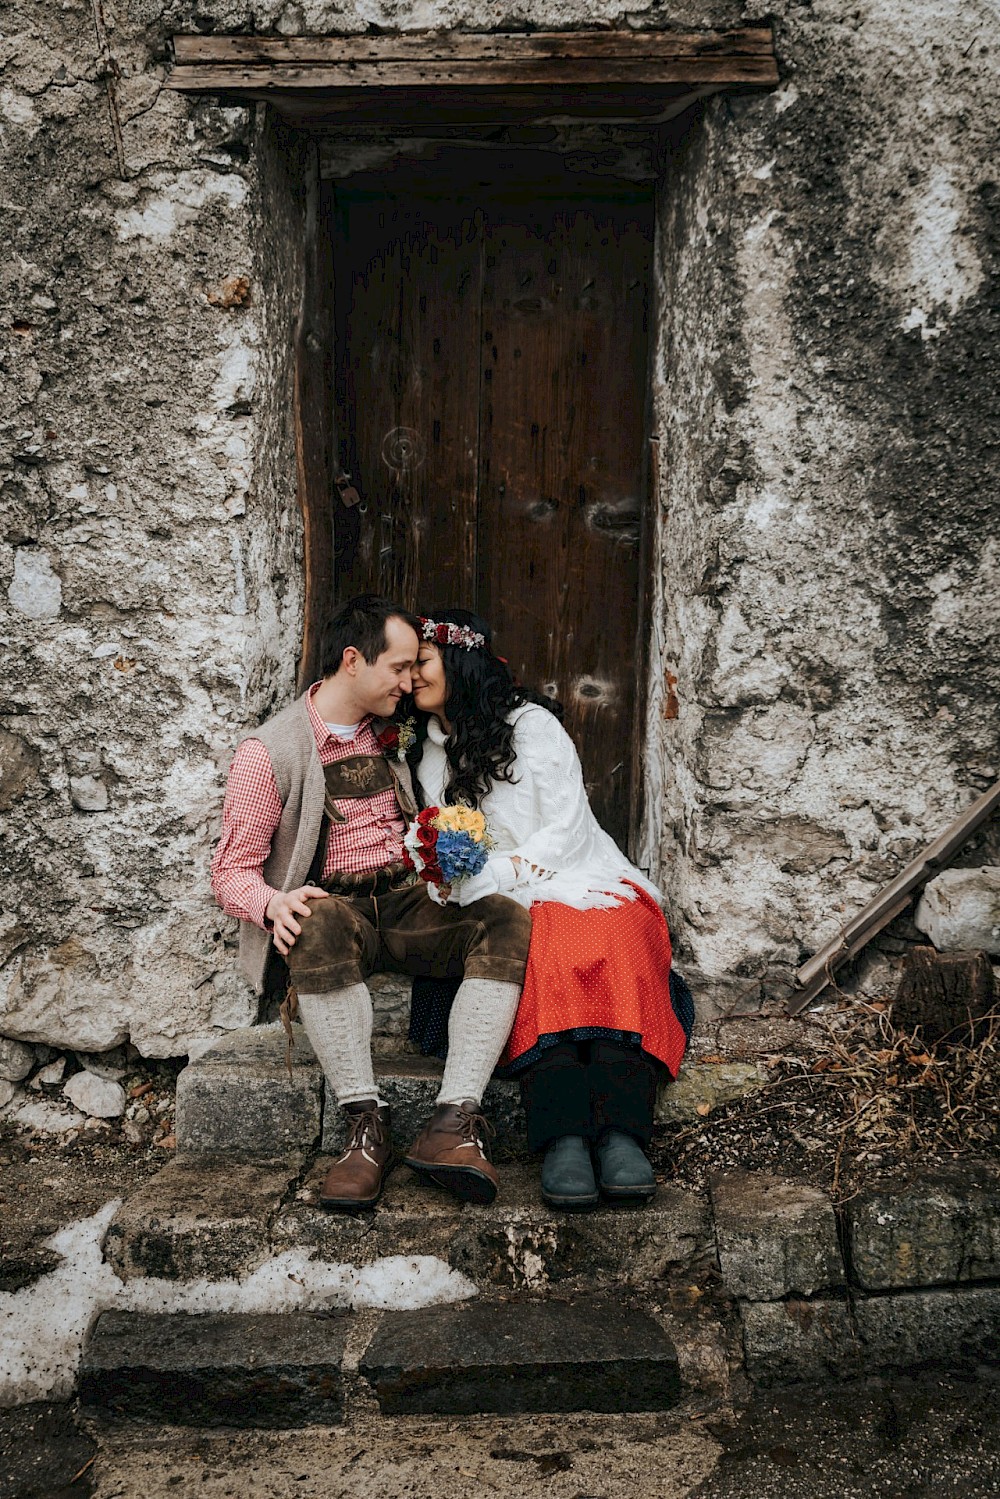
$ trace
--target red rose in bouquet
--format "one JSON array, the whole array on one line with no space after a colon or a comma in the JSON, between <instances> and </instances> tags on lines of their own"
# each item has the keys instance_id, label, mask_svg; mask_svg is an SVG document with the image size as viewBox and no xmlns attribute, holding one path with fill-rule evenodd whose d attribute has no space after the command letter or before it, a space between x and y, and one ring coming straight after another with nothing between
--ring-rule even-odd
<instances>
[{"instance_id":1,"label":"red rose in bouquet","mask_svg":"<svg viewBox=\"0 0 1000 1499\"><path fill-rule=\"evenodd\" d=\"M465 805L429 807L418 813L406 835L405 844L408 866L416 869L420 879L428 884L432 898L440 900L437 890L479 873L486 863L489 849L494 846L482 813Z\"/></svg>"}]
</instances>

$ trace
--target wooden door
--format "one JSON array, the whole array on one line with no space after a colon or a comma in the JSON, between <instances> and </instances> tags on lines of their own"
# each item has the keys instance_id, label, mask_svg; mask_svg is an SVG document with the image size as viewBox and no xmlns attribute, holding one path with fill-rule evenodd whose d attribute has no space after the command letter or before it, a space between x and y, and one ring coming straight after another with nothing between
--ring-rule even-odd
<instances>
[{"instance_id":1,"label":"wooden door","mask_svg":"<svg viewBox=\"0 0 1000 1499\"><path fill-rule=\"evenodd\" d=\"M630 195L565 199L549 194L454 193L448 198L337 191L335 252L336 466L349 473L361 503L335 502L336 598L371 589L425 610L440 602L475 608L492 622L499 649L522 680L564 703L566 726L580 749L591 800L603 825L626 846L639 731L642 545L646 488L647 313L652 232L652 203Z\"/></svg>"}]
</instances>

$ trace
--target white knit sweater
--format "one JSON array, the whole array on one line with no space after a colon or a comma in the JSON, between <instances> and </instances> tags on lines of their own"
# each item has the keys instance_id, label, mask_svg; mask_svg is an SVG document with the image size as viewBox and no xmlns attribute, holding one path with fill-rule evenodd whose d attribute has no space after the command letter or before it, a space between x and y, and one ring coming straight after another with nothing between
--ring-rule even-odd
<instances>
[{"instance_id":1,"label":"white knit sweater","mask_svg":"<svg viewBox=\"0 0 1000 1499\"><path fill-rule=\"evenodd\" d=\"M526 907L537 901L556 901L580 909L612 906L620 899L635 899L635 885L661 900L659 891L622 853L594 817L586 795L581 765L573 742L555 717L542 706L527 704L513 711L515 759L513 783L497 782L480 805L496 845L484 873L486 882ZM418 776L426 805L442 805L449 769L443 745L447 736L435 718L431 718ZM461 899L462 881L453 899ZM520 859L520 868L511 862L514 855ZM484 876L476 876L476 887L484 881Z\"/></svg>"}]
</instances>

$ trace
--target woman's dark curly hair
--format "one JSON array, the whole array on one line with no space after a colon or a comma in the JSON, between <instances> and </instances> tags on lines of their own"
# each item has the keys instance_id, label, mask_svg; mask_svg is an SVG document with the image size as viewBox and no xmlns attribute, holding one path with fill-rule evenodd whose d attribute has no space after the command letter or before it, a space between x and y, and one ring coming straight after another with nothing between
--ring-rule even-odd
<instances>
[{"instance_id":1,"label":"woman's dark curly hair","mask_svg":"<svg viewBox=\"0 0 1000 1499\"><path fill-rule=\"evenodd\" d=\"M506 663L492 652L492 630L484 619L469 610L437 607L427 613L436 622L466 626L485 637L486 647L469 649L439 644L448 692L443 711L452 728L444 747L451 773L445 793L445 803L477 807L495 781L515 781L514 727L507 719L514 709L530 702L541 704L561 718L561 705L517 684ZM417 712L417 737L406 758L416 779L427 733L427 716Z\"/></svg>"}]
</instances>

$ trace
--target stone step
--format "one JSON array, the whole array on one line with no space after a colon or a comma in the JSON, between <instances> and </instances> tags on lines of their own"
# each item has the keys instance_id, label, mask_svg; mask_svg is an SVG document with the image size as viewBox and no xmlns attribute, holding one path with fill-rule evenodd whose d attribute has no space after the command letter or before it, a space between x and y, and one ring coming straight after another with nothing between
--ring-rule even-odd
<instances>
[{"instance_id":1,"label":"stone step","mask_svg":"<svg viewBox=\"0 0 1000 1499\"><path fill-rule=\"evenodd\" d=\"M406 1038L409 1027L412 982L409 977L388 973L371 975L368 981L373 1003L373 1038L390 1038L398 1046Z\"/></svg>"},{"instance_id":2,"label":"stone step","mask_svg":"<svg viewBox=\"0 0 1000 1499\"><path fill-rule=\"evenodd\" d=\"M384 1315L359 1363L360 1373L372 1387L384 1414L480 1414L650 1411L667 1409L680 1399L681 1389L677 1352L665 1330L648 1314L610 1296L590 1295L567 1301L509 1301L499 1304L479 1301Z\"/></svg>"},{"instance_id":3,"label":"stone step","mask_svg":"<svg viewBox=\"0 0 1000 1499\"><path fill-rule=\"evenodd\" d=\"M325 1094L323 1075L302 1026L295 1025L290 1077L285 1033L276 1022L232 1032L190 1063L178 1077L176 1124L177 1151L180 1158L222 1154L245 1160L268 1160L311 1149L321 1140L325 1150L338 1151L345 1135L346 1116ZM375 1071L380 1090L392 1109L394 1135L402 1143L410 1143L433 1109L443 1069L441 1061L408 1054L376 1056ZM496 1153L500 1161L526 1154L526 1128L517 1084L494 1079L488 1087L482 1106L497 1132Z\"/></svg>"},{"instance_id":4,"label":"stone step","mask_svg":"<svg viewBox=\"0 0 1000 1499\"><path fill-rule=\"evenodd\" d=\"M714 1242L706 1198L671 1184L661 1185L654 1199L642 1208L602 1207L590 1213L560 1214L543 1204L537 1165L518 1164L500 1167L501 1191L491 1206L462 1203L398 1164L375 1210L356 1214L329 1213L310 1202L329 1161L320 1156L303 1172L296 1158L282 1163L248 1163L219 1157L187 1157L173 1161L129 1198L110 1225L105 1244L105 1257L124 1281L145 1275L176 1281L245 1276L280 1253L296 1250L321 1263L364 1267L394 1256L431 1256L468 1277L481 1290L545 1292L552 1287L649 1286L675 1273L687 1272L714 1260Z\"/></svg>"},{"instance_id":5,"label":"stone step","mask_svg":"<svg viewBox=\"0 0 1000 1499\"><path fill-rule=\"evenodd\" d=\"M473 1301L406 1312L386 1312L359 1323L345 1315L308 1313L165 1315L106 1312L98 1320L84 1350L80 1380L80 1405L90 1417L164 1422L179 1425L271 1428L339 1424L345 1416L345 1397L356 1379L361 1396L375 1396L385 1414L557 1413L579 1411L619 1412L663 1410L678 1402L682 1390L676 1346L657 1320L622 1299L599 1294L554 1301Z\"/></svg>"},{"instance_id":6,"label":"stone step","mask_svg":"<svg viewBox=\"0 0 1000 1499\"><path fill-rule=\"evenodd\" d=\"M277 1428L340 1423L344 1416L344 1351L348 1316L332 1314L282 1313L250 1314L147 1314L106 1312L98 1320L84 1349L80 1375L80 1404L86 1411L103 1418L125 1418L184 1425Z\"/></svg>"},{"instance_id":7,"label":"stone step","mask_svg":"<svg viewBox=\"0 0 1000 1499\"><path fill-rule=\"evenodd\" d=\"M178 1157L220 1153L247 1159L277 1159L311 1149L319 1139L322 1124L323 1076L302 1026L294 1026L295 1042L289 1055L280 1022L232 1031L191 1062L180 1072L177 1085L175 1127Z\"/></svg>"}]
</instances>

